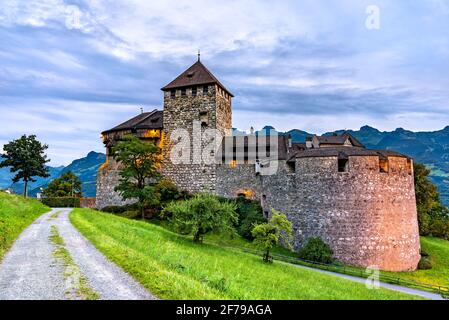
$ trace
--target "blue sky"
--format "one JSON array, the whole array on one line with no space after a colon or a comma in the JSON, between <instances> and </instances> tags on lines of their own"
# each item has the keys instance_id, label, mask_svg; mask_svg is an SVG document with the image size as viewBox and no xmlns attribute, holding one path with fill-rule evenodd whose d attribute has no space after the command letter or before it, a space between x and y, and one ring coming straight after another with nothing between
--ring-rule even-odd
<instances>
[{"instance_id":1,"label":"blue sky","mask_svg":"<svg viewBox=\"0 0 449 320\"><path fill-rule=\"evenodd\" d=\"M235 95L233 106L233 126L243 130L270 124L281 131L296 128L318 133L345 128L357 129L366 124L385 130L393 130L398 127L422 131L440 130L449 123L449 0L403 1L370 0L242 1L135 1L64 1L60 0L20 1L3 0L0 4L0 146L24 133L36 133L39 139L51 145L48 151L52 165L67 164L91 150L103 151L99 133L141 112L140 107L149 110L162 107L162 87L195 62L198 47L202 52L202 60ZM380 10L380 29L371 30L366 27L368 5L376 5Z\"/></svg>"}]
</instances>

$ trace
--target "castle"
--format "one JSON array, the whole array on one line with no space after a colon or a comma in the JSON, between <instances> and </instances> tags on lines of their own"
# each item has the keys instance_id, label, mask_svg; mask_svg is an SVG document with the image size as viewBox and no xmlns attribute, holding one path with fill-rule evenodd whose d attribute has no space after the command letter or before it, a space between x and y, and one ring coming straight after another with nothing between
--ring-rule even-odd
<instances>
[{"instance_id":1,"label":"castle","mask_svg":"<svg viewBox=\"0 0 449 320\"><path fill-rule=\"evenodd\" d=\"M358 140L348 134L337 136L312 136L304 143L293 143L289 136L254 133L238 136L232 134L232 94L199 60L164 88L164 106L162 111L158 110L143 113L101 134L107 151L107 162L98 170L96 208L102 208L109 205L121 205L125 203L114 190L119 178L119 164L114 161L111 151L115 143L127 134L133 134L142 139L155 141L163 150L164 157L162 173L182 189L191 192L198 192L206 189L220 196L230 198L241 196L260 201L265 215L269 217L272 208L285 213L293 224L294 234L294 246L297 250L311 237L320 237L333 248L335 258L346 264L364 267L373 266L390 271L410 271L416 269L420 258L420 247L415 196L412 158L391 151L366 149ZM196 138L198 132L204 136L210 129L215 129L219 138L205 139ZM173 161L173 155L181 152L187 161ZM179 144L183 138L179 130L190 137L184 141L184 148L179 148ZM205 161L205 150L217 161ZM206 149L215 143L219 148ZM263 173L272 169L270 174Z\"/></svg>"}]
</instances>

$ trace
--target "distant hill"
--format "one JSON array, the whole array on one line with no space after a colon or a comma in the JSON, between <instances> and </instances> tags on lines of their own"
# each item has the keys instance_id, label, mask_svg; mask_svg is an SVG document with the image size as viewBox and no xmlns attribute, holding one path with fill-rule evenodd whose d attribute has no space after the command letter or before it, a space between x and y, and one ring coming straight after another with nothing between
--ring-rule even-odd
<instances>
[{"instance_id":1,"label":"distant hill","mask_svg":"<svg viewBox=\"0 0 449 320\"><path fill-rule=\"evenodd\" d=\"M105 162L105 154L91 151L86 157L75 160L69 165L65 167L64 166L58 167L48 167L50 172L50 178L36 178L36 182L30 184L29 193L30 196L34 197L40 192L40 188L45 188L51 181L67 171L71 171L81 179L82 183L82 189L84 197L95 197L96 193L96 178L98 169L101 164ZM23 188L24 186L22 182L11 184L11 181L13 174L9 172L9 168L2 168L0 171L0 188L6 189L7 188L11 188L14 192L19 194L23 193Z\"/></svg>"}]
</instances>

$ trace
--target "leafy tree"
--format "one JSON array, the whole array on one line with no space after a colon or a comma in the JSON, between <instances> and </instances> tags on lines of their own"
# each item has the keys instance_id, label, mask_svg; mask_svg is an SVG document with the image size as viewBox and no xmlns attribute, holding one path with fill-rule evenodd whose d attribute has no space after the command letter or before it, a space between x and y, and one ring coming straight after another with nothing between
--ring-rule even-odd
<instances>
[{"instance_id":1,"label":"leafy tree","mask_svg":"<svg viewBox=\"0 0 449 320\"><path fill-rule=\"evenodd\" d=\"M68 171L60 176L60 177L53 180L43 192L44 196L49 197L82 197L82 183L76 175L70 171Z\"/></svg>"},{"instance_id":2,"label":"leafy tree","mask_svg":"<svg viewBox=\"0 0 449 320\"><path fill-rule=\"evenodd\" d=\"M48 148L48 145L42 143L37 140L35 135L23 135L20 139L14 140L3 146L5 153L3 156L3 160L0 164L0 168L5 167L10 167L10 172L18 172L11 180L15 183L21 180L24 182L24 197L28 197L28 183L37 181L32 177L50 177L48 170L45 164L50 161L44 151Z\"/></svg>"},{"instance_id":3,"label":"leafy tree","mask_svg":"<svg viewBox=\"0 0 449 320\"><path fill-rule=\"evenodd\" d=\"M234 232L233 224L237 222L236 206L234 202L227 201L223 202L213 195L209 193L200 193L195 195L190 199L182 201L172 202L166 206L162 212L163 217L168 215L169 219L178 230L193 233L193 238L194 242L202 242L203 236L210 232Z\"/></svg>"},{"instance_id":4,"label":"leafy tree","mask_svg":"<svg viewBox=\"0 0 449 320\"><path fill-rule=\"evenodd\" d=\"M439 202L439 196L437 188L429 179L430 170L426 168L424 164L414 163L414 178L416 198L418 217L419 227L421 235L429 235L430 217L429 213L434 205Z\"/></svg>"},{"instance_id":5,"label":"leafy tree","mask_svg":"<svg viewBox=\"0 0 449 320\"><path fill-rule=\"evenodd\" d=\"M158 171L161 161L161 150L153 142L141 140L133 135L126 135L113 149L113 156L120 164L120 177L119 184L115 187L115 191L119 192L124 200L129 199L138 199L137 203L143 220L145 217L145 206L154 203L158 201L153 184L159 180L160 174Z\"/></svg>"},{"instance_id":6,"label":"leafy tree","mask_svg":"<svg viewBox=\"0 0 449 320\"><path fill-rule=\"evenodd\" d=\"M414 168L415 189L418 215L419 228L420 234L424 236L429 235L442 238L449 238L449 209L441 203L440 196L437 187L429 179L430 170L426 168L423 164L415 163Z\"/></svg>"},{"instance_id":7,"label":"leafy tree","mask_svg":"<svg viewBox=\"0 0 449 320\"><path fill-rule=\"evenodd\" d=\"M292 227L292 223L287 219L286 215L277 211L272 208L272 216L267 223L259 224L254 227L252 231L252 234L254 238L254 242L257 246L265 251L263 258L264 262L271 262L272 258L270 255L270 250L275 246L279 244L281 237L286 245L291 248L291 242L293 235Z\"/></svg>"},{"instance_id":8,"label":"leafy tree","mask_svg":"<svg viewBox=\"0 0 449 320\"><path fill-rule=\"evenodd\" d=\"M432 236L445 239L449 239L449 209L440 203L435 203L431 209L429 213L430 220L429 227L429 234Z\"/></svg>"},{"instance_id":9,"label":"leafy tree","mask_svg":"<svg viewBox=\"0 0 449 320\"><path fill-rule=\"evenodd\" d=\"M239 197L236 201L238 218L239 218L238 225L236 226L238 234L245 238L249 240L253 240L252 231L253 227L257 224L264 223L268 220L264 217L262 208L259 202L247 199L243 197Z\"/></svg>"}]
</instances>

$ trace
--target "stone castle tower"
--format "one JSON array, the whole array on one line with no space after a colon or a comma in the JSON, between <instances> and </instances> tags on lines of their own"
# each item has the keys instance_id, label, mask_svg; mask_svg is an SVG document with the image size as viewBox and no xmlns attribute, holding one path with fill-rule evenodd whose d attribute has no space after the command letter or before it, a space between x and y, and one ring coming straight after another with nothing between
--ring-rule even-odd
<instances>
[{"instance_id":1,"label":"stone castle tower","mask_svg":"<svg viewBox=\"0 0 449 320\"><path fill-rule=\"evenodd\" d=\"M164 159L163 174L174 182L181 188L190 192L195 192L204 190L215 191L217 164L205 161L204 156L214 156L214 150L204 151L210 153L205 155L203 151L207 144L213 143L216 137L206 136L211 129L216 129L223 136L231 135L232 125L232 112L231 105L233 96L220 82L201 62L198 57L198 61L162 89L164 93L163 123L164 135L163 145L164 151ZM177 138L184 139L189 147L181 152L183 159L182 163L174 161L171 155L180 156L176 150L180 149ZM182 137L178 136L180 132ZM200 133L203 139L199 137Z\"/></svg>"}]
</instances>

